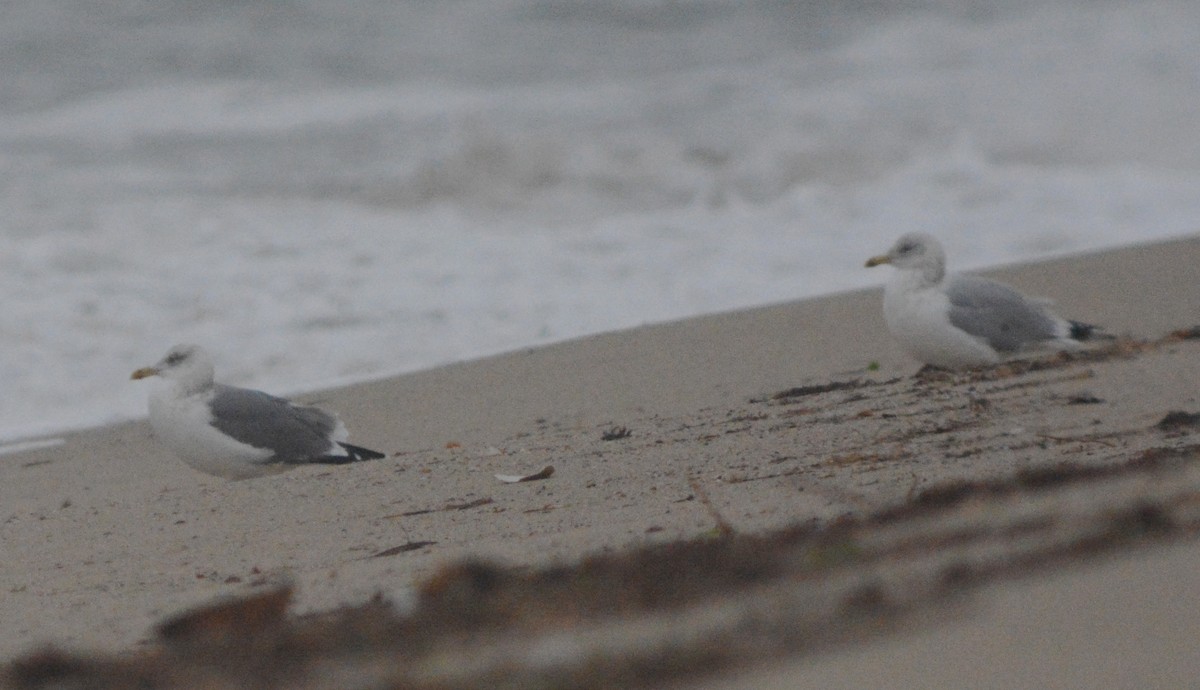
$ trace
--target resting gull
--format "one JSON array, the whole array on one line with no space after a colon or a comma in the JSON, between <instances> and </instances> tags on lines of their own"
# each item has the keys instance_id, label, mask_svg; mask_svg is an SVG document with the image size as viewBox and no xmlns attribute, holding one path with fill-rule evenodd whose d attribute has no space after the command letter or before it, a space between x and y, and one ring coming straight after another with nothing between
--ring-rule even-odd
<instances>
[{"instance_id":1,"label":"resting gull","mask_svg":"<svg viewBox=\"0 0 1200 690\"><path fill-rule=\"evenodd\" d=\"M967 368L994 364L1011 355L1034 348L1076 349L1097 330L1094 326L1061 318L1049 309L1046 301L1026 297L1010 286L981 277L946 273L944 251L936 239L924 233L909 233L899 238L887 254L873 257L866 262L867 268L888 263L897 269L885 287L883 311L889 331L915 358L925 364L941 368Z\"/></svg>"},{"instance_id":2,"label":"resting gull","mask_svg":"<svg viewBox=\"0 0 1200 690\"><path fill-rule=\"evenodd\" d=\"M139 369L131 374L134 380L159 375L165 382L149 396L149 418L156 435L188 464L201 472L231 479L243 479L271 474L305 464L342 464L385 457L382 453L345 443L348 435L344 425L333 415L316 407L304 406L258 391L214 383L214 366L206 351L196 345L176 345L156 365Z\"/></svg>"}]
</instances>

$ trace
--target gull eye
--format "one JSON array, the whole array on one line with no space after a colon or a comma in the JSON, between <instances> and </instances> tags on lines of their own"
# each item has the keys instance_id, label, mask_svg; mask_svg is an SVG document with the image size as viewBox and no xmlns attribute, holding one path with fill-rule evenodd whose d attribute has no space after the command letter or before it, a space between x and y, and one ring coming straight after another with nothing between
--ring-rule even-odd
<instances>
[{"instance_id":1,"label":"gull eye","mask_svg":"<svg viewBox=\"0 0 1200 690\"><path fill-rule=\"evenodd\" d=\"M174 352L169 354L165 361L166 364L170 366L178 364L183 361L187 357L186 353L180 352Z\"/></svg>"}]
</instances>

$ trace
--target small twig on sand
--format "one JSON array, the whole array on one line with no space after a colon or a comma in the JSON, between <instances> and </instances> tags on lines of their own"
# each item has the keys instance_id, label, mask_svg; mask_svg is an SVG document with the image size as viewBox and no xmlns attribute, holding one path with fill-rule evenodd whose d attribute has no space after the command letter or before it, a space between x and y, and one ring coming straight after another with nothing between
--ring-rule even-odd
<instances>
[{"instance_id":1,"label":"small twig on sand","mask_svg":"<svg viewBox=\"0 0 1200 690\"><path fill-rule=\"evenodd\" d=\"M906 503L912 503L915 499L918 493L917 489L922 479L914 472L912 474L912 480L905 498Z\"/></svg>"},{"instance_id":2,"label":"small twig on sand","mask_svg":"<svg viewBox=\"0 0 1200 690\"><path fill-rule=\"evenodd\" d=\"M715 521L718 532L721 537L730 537L736 532L716 508L707 494L701 487L695 477L689 479L689 485L700 501Z\"/></svg>"}]
</instances>

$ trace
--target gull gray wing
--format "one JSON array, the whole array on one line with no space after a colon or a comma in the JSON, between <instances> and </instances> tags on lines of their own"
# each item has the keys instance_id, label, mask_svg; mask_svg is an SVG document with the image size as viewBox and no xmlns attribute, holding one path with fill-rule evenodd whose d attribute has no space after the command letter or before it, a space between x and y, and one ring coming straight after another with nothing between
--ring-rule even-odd
<instances>
[{"instance_id":1,"label":"gull gray wing","mask_svg":"<svg viewBox=\"0 0 1200 690\"><path fill-rule=\"evenodd\" d=\"M1040 303L1023 295L1007 285L975 276L959 275L947 280L946 293L950 301L949 320L954 326L972 335L983 339L998 352L1012 352L1035 343L1059 337L1060 322Z\"/></svg>"},{"instance_id":2,"label":"gull gray wing","mask_svg":"<svg viewBox=\"0 0 1200 690\"><path fill-rule=\"evenodd\" d=\"M313 461L326 456L332 444L331 437L339 422L334 416L318 408L295 405L286 400L258 391L217 384L210 405L213 417L211 424L224 434L249 445L274 451L274 456L267 461L290 463Z\"/></svg>"}]
</instances>

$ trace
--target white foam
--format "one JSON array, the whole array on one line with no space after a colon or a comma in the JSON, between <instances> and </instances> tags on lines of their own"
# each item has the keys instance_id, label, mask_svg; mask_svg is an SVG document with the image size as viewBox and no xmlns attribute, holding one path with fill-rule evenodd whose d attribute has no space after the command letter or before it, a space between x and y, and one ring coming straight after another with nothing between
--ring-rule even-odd
<instances>
[{"instance_id":1,"label":"white foam","mask_svg":"<svg viewBox=\"0 0 1200 690\"><path fill-rule=\"evenodd\" d=\"M125 43L126 24L96 20L94 39L61 33L45 5L25 0L28 23L0 26L0 38L20 31L59 55L90 39L94 64L35 61L0 78L17 97L0 106L0 289L6 300L0 316L0 439L144 415L145 392L126 378L176 341L201 342L213 350L224 380L285 393L338 381L362 379L637 324L878 284L879 277L858 267L903 232L920 229L940 236L957 267L969 268L1195 233L1200 212L1200 96L1191 79L1200 69L1200 6L1166 1L1098 7L1080 0L996 10L978 17L955 9L821 16L788 24L779 3L701 4L678 11L615 1L589 5L470 2L362 8L384 37L343 42L338 22L306 22L247 42L244 25L172 15ZM171 46L181 28L196 41L180 44L186 70L150 62L137 46ZM236 57L247 67L207 71L201 66Z\"/></svg>"}]
</instances>

